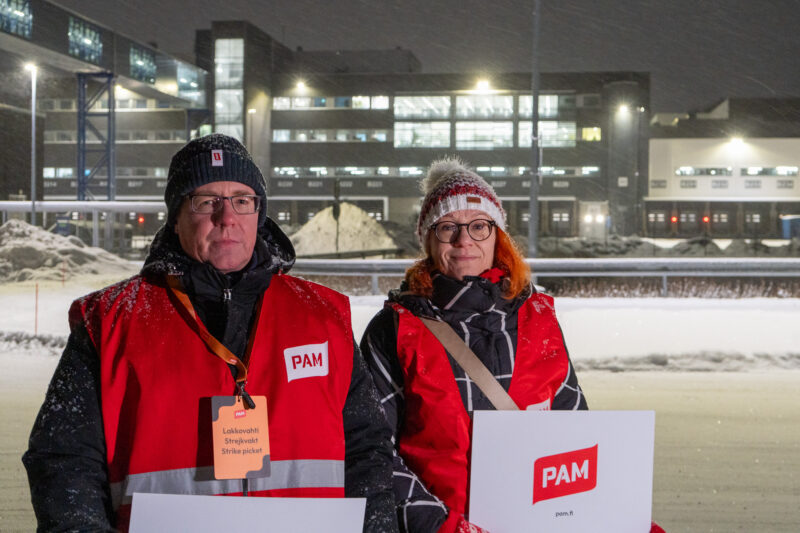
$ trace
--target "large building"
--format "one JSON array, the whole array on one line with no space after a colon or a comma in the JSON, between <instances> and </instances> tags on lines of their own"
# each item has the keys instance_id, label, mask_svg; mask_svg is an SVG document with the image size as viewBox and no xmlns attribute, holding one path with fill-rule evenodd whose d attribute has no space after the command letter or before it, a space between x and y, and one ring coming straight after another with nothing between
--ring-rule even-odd
<instances>
[{"instance_id":1,"label":"large building","mask_svg":"<svg viewBox=\"0 0 800 533\"><path fill-rule=\"evenodd\" d=\"M376 218L408 224L419 205L418 180L435 157L458 154L488 179L506 204L513 233L527 231L530 179L532 104L530 73L483 76L472 74L424 74L412 52L405 50L333 52L291 51L247 23L221 22L198 34L199 64L210 72L215 129L242 138L269 175L269 214L281 223L302 224L336 197L359 205ZM540 196L540 226L544 234L601 236L609 231L624 234L637 232L642 214L638 211L644 177L649 76L645 73L543 74L539 105L542 180Z\"/></svg>"},{"instance_id":2,"label":"large building","mask_svg":"<svg viewBox=\"0 0 800 533\"><path fill-rule=\"evenodd\" d=\"M169 157L209 120L206 96L206 72L194 64L161 52L154 45L137 41L103 26L84 16L43 0L1 0L0 5L0 113L3 120L3 153L0 179L2 199L30 197L31 128L31 91L35 80L37 125L37 174L36 199L162 199Z\"/></svg>"},{"instance_id":3,"label":"large building","mask_svg":"<svg viewBox=\"0 0 800 533\"><path fill-rule=\"evenodd\" d=\"M359 52L291 50L246 22L219 22L197 33L195 62L183 61L43 0L7 0L20 9L2 12L0 48L8 52L2 68L24 80L22 62L33 61L40 65L38 108L43 117L41 177L45 199L162 199L169 158L189 137L215 130L233 135L245 143L269 179L269 215L284 224L300 225L337 198L358 204L377 219L409 224L419 203L418 181L431 161L445 155L459 155L491 181L508 210L511 232L526 233L529 213L532 119L531 74L425 74L412 52L403 49ZM642 197L646 194L649 75L635 72L542 74L538 110L542 174L539 198L539 226L542 234L592 236L640 233L644 216ZM24 117L29 87L9 104ZM163 214L141 218L148 231L158 226ZM17 143L22 151L31 145L23 139ZM29 190L23 179L17 189Z\"/></svg>"},{"instance_id":4,"label":"large building","mask_svg":"<svg viewBox=\"0 0 800 533\"><path fill-rule=\"evenodd\" d=\"M793 232L791 220L796 220L800 212L800 98L727 99L707 111L684 116L656 116L650 132L649 151L649 192L645 198L646 216L644 232L658 236L688 237L705 234L717 237L791 237Z\"/></svg>"}]
</instances>

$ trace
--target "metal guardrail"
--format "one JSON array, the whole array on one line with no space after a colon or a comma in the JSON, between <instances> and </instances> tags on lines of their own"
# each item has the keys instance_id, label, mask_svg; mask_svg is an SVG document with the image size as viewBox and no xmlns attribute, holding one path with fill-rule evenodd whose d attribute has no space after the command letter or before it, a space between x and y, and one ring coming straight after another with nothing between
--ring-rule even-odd
<instances>
[{"instance_id":1,"label":"metal guardrail","mask_svg":"<svg viewBox=\"0 0 800 533\"><path fill-rule=\"evenodd\" d=\"M541 278L576 277L621 277L660 278L662 282L662 296L668 296L668 278L693 277L773 277L800 278L800 258L624 258L620 259L527 259L532 270L534 283ZM402 276L413 261L408 259L378 260L340 260L298 259L291 272L303 275L355 276L370 277L372 294L380 294L378 283L379 277Z\"/></svg>"}]
</instances>

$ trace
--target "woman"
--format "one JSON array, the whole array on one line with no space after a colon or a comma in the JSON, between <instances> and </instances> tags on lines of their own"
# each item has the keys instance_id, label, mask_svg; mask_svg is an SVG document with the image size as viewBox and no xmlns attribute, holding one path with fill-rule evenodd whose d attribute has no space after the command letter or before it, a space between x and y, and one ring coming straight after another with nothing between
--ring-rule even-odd
<instances>
[{"instance_id":1,"label":"woman","mask_svg":"<svg viewBox=\"0 0 800 533\"><path fill-rule=\"evenodd\" d=\"M471 349L521 409L587 409L587 405L570 362L551 298L533 291L529 268L506 232L506 215L491 185L457 159L445 159L433 163L423 184L424 196L416 232L426 256L411 266L399 291L390 291L389 300L368 326L360 345L379 390L396 445L394 485L401 530L412 532L480 531L463 517L467 503L468 453L470 441L470 413L495 407L419 318L436 318L448 324Z\"/></svg>"}]
</instances>

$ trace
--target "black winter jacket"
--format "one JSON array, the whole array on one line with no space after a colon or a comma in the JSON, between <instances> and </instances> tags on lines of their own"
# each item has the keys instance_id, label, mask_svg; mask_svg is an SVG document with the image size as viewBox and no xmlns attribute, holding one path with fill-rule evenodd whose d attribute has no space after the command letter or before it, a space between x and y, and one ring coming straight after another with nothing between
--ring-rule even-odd
<instances>
[{"instance_id":1,"label":"black winter jacket","mask_svg":"<svg viewBox=\"0 0 800 533\"><path fill-rule=\"evenodd\" d=\"M433 293L430 299L405 292L406 286L390 292L387 304L373 319L367 327L361 342L361 349L371 371L396 442L403 425L405 405L404 396L404 376L397 354L397 314L388 303L397 302L416 316L440 318L449 324L463 340L469 335L468 345L507 392L510 386L513 369L512 361L516 354L518 310L530 295L529 291L515 299L508 300L502 297L502 283L493 283L484 278L467 276L461 282L435 272L433 279ZM435 533L447 517L448 509L404 463L401 457L394 453L394 489L401 532ZM466 410L471 414L473 410L495 410L494 406L452 357L447 354ZM569 373L560 391L553 400L551 408L555 410L588 409L570 361Z\"/></svg>"},{"instance_id":2,"label":"black winter jacket","mask_svg":"<svg viewBox=\"0 0 800 533\"><path fill-rule=\"evenodd\" d=\"M99 358L85 328L77 327L72 331L33 428L23 461L28 473L32 501L40 531L112 531L113 519L106 468L106 455L100 399ZM178 275L200 318L212 334L238 356L244 355L258 297L268 288L272 274L290 269L294 262L294 250L287 237L270 219L261 227L252 259L242 271L224 275L209 265L195 261L184 254L173 231L164 227L156 235L141 273L148 276ZM379 533L397 531L391 482L392 450L390 436L372 379L356 345L351 383L343 410L345 442L345 496L367 498L364 531Z\"/></svg>"}]
</instances>

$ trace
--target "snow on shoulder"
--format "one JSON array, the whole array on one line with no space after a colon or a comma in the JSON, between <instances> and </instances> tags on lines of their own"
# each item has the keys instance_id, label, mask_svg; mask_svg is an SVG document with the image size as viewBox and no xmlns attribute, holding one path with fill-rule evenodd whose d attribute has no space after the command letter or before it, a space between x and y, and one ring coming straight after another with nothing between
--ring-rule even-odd
<instances>
[{"instance_id":1,"label":"snow on shoulder","mask_svg":"<svg viewBox=\"0 0 800 533\"><path fill-rule=\"evenodd\" d=\"M356 251L396 249L397 245L382 226L363 210L352 204L343 201L341 206L338 224L338 251L336 246L337 236L337 223L333 216L333 207L328 207L320 211L291 237L297 256L305 256L341 252L352 252Z\"/></svg>"},{"instance_id":2,"label":"snow on shoulder","mask_svg":"<svg viewBox=\"0 0 800 533\"><path fill-rule=\"evenodd\" d=\"M37 226L31 225L24 221L13 219L0 226L0 283L5 283L32 280L51 280L72 279L75 275L97 274L124 277L134 274L139 269L130 262L102 249L88 246L75 236L66 237L51 233Z\"/></svg>"}]
</instances>

